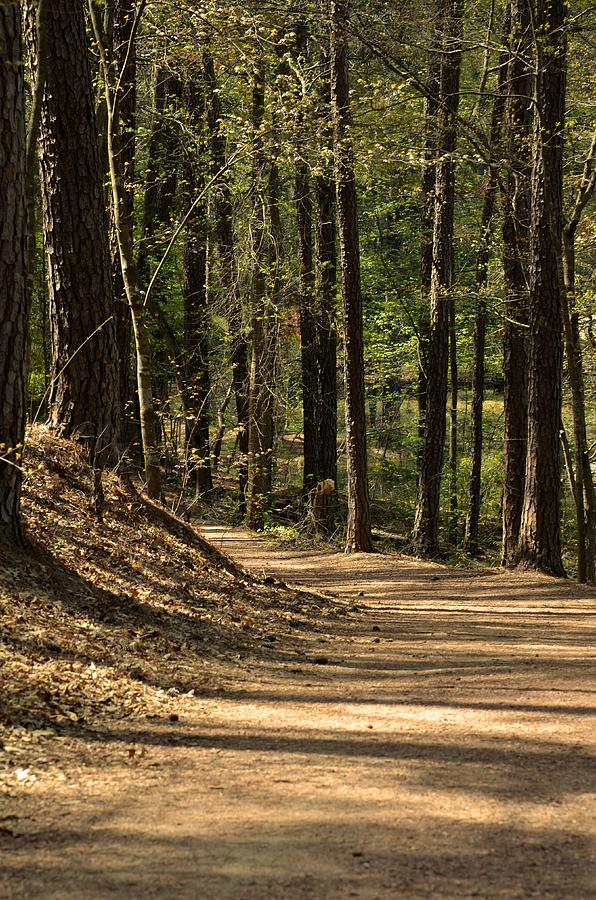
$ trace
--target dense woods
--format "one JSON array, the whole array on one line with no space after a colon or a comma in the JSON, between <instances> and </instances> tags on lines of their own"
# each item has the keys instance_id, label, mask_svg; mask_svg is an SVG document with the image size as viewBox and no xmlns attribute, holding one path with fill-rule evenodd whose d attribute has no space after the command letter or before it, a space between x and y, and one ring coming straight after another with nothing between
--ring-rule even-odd
<instances>
[{"instance_id":1,"label":"dense woods","mask_svg":"<svg viewBox=\"0 0 596 900\"><path fill-rule=\"evenodd\" d=\"M594 9L580 0L422 1L414 4L333 0L298 5L130 0L28 0L0 6L0 533L3 543L23 541L19 510L22 479L28 479L25 427L45 420L58 437L75 438L94 472L91 505L102 516L104 472L111 470L186 518L203 516L342 543L347 552L372 550L385 542L422 557L477 558L595 581L595 256Z\"/></svg>"}]
</instances>

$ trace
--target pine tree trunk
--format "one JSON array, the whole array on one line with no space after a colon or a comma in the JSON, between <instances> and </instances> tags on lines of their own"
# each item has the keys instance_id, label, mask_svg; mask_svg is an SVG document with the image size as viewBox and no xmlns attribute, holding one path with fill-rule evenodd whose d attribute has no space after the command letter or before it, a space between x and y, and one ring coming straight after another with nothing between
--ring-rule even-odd
<instances>
[{"instance_id":1,"label":"pine tree trunk","mask_svg":"<svg viewBox=\"0 0 596 900\"><path fill-rule=\"evenodd\" d=\"M459 395L456 316L455 299L452 295L449 311L449 367L450 389L449 430L449 540L453 547L458 543L458 512L459 508L458 483L458 402Z\"/></svg>"},{"instance_id":2,"label":"pine tree trunk","mask_svg":"<svg viewBox=\"0 0 596 900\"><path fill-rule=\"evenodd\" d=\"M524 491L527 448L527 358L526 345L527 323L529 234L531 201L530 190L530 152L532 121L533 72L530 0L511 0L511 29L507 111L508 153L510 169L504 201L503 240L503 256L505 288L504 353L504 467L502 565L512 565L516 556Z\"/></svg>"},{"instance_id":3,"label":"pine tree trunk","mask_svg":"<svg viewBox=\"0 0 596 900\"><path fill-rule=\"evenodd\" d=\"M124 202L122 213L124 226L132 233L134 225L134 193L136 142L136 41L133 31L135 18L136 0L116 0L114 14L114 56L118 72L122 75L122 87L119 105L121 121L121 128L115 153L119 154L123 180ZM128 406L131 392L131 347L132 322L121 270L117 239L112 223L111 245L113 289L116 306L116 335L119 361L120 435L127 439Z\"/></svg>"},{"instance_id":4,"label":"pine tree trunk","mask_svg":"<svg viewBox=\"0 0 596 900\"><path fill-rule=\"evenodd\" d=\"M528 445L524 499L516 560L521 566L532 567L553 575L564 575L561 553L560 528L560 495L561 491L560 432L562 393L561 291L562 287L561 255L562 241L562 169L565 111L566 65L565 1L552 0L547 4L537 4L535 12L536 56L537 60L536 113L534 126L530 255L528 365Z\"/></svg>"},{"instance_id":5,"label":"pine tree trunk","mask_svg":"<svg viewBox=\"0 0 596 900\"><path fill-rule=\"evenodd\" d=\"M178 180L178 134L172 118L180 103L181 84L178 78L163 66L156 66L153 96L153 114L144 187L141 233L138 249L137 269L140 289L145 292L152 277L151 273L156 262L160 259L164 235L171 228ZM172 355L155 341L156 346L152 349L153 388L158 398L165 404L169 399L170 382L167 357ZM165 303L164 280L161 274L153 286L151 301L153 319L165 321L165 316L161 316L161 308ZM162 423L155 419L158 427L157 440L161 437Z\"/></svg>"},{"instance_id":6,"label":"pine tree trunk","mask_svg":"<svg viewBox=\"0 0 596 900\"><path fill-rule=\"evenodd\" d=\"M596 130L585 163L577 198L571 216L566 223L563 233L563 273L564 289L562 293L562 308L566 359L572 398L576 472L576 487L575 494L578 540L578 580L594 583L596 577L595 569L596 545L596 502L593 477L591 467L586 425L585 390L581 342L579 330L579 317L575 307L575 234L584 209L593 193L596 182Z\"/></svg>"},{"instance_id":7,"label":"pine tree trunk","mask_svg":"<svg viewBox=\"0 0 596 900\"><path fill-rule=\"evenodd\" d=\"M180 84L177 78L164 68L157 66L155 73L153 104L153 121L149 143L143 202L143 216L141 228L141 238L138 255L138 269L141 286L145 287L149 279L151 257L154 253L158 229L170 224L178 177L178 150L177 135L171 120L171 108L177 107L180 96Z\"/></svg>"},{"instance_id":8,"label":"pine tree trunk","mask_svg":"<svg viewBox=\"0 0 596 900\"><path fill-rule=\"evenodd\" d=\"M332 532L337 514L337 297L337 235L335 210L336 192L333 164L328 155L333 148L333 125L331 115L331 96L328 53L322 52L322 62L324 73L320 94L322 121L320 125L321 162L322 170L315 178L315 208L316 262L315 289L317 364L319 384L317 399L319 406L316 414L318 434L318 477L321 482L333 483L334 489L321 493L316 504L315 525L325 531Z\"/></svg>"},{"instance_id":9,"label":"pine tree trunk","mask_svg":"<svg viewBox=\"0 0 596 900\"><path fill-rule=\"evenodd\" d=\"M315 188L316 194L316 236L317 267L316 290L317 322L317 343L319 386L319 409L317 414L318 432L318 469L320 481L333 481L335 489L323 495L317 507L317 525L328 532L333 529L337 511L337 331L336 323L337 291L337 262L335 208L335 184L332 172L317 176Z\"/></svg>"},{"instance_id":10,"label":"pine tree trunk","mask_svg":"<svg viewBox=\"0 0 596 900\"><path fill-rule=\"evenodd\" d=\"M573 481L573 493L576 510L576 519L578 550L578 583L584 583L588 580L587 563L587 506L585 502L584 456L587 455L587 438L585 420L584 390L580 343L578 329L574 327L569 304L574 295L575 268L574 237L565 229L563 236L563 257L564 289L561 296L561 306L566 360L571 392L574 427L575 455L575 478L573 470L573 460L569 453L568 468ZM591 481L591 473L588 460L589 481Z\"/></svg>"},{"instance_id":11,"label":"pine tree trunk","mask_svg":"<svg viewBox=\"0 0 596 900\"><path fill-rule=\"evenodd\" d=\"M481 485L483 442L483 414L485 371L485 352L487 315L485 294L488 282L496 203L498 192L498 170L502 147L502 133L507 73L506 54L502 51L499 55L500 67L496 94L493 103L490 133L490 157L480 225L480 246L477 259L475 284L476 292L476 318L475 323L473 385L471 424L472 435L471 468L469 486L469 505L465 531L464 547L469 556L479 555L479 525L481 502ZM508 41L510 30L510 9L505 7L504 44Z\"/></svg>"},{"instance_id":12,"label":"pine tree trunk","mask_svg":"<svg viewBox=\"0 0 596 900\"><path fill-rule=\"evenodd\" d=\"M94 464L100 465L112 455L118 428L118 359L108 237L108 224L105 206L83 4L82 0L56 0L49 11L46 24L49 55L52 61L48 69L42 109L39 146L43 208L44 241L47 257L53 360L53 375L50 399L50 425L59 435L78 439L87 446Z\"/></svg>"},{"instance_id":13,"label":"pine tree trunk","mask_svg":"<svg viewBox=\"0 0 596 900\"><path fill-rule=\"evenodd\" d=\"M31 306L35 283L35 277L38 266L38 217L41 204L39 180L39 169L37 163L38 143L43 97L49 64L47 20L50 0L38 0L34 3L21 5L22 15L25 19L22 24L30 42L29 65L32 87L31 103L26 138L27 208L28 240L28 259L27 264L28 286L28 294L27 305ZM49 385L49 351L47 311L45 307L42 316L42 336L44 360L44 377L46 392ZM44 288L40 287L40 293L44 292ZM46 307L46 297L42 305Z\"/></svg>"},{"instance_id":14,"label":"pine tree trunk","mask_svg":"<svg viewBox=\"0 0 596 900\"><path fill-rule=\"evenodd\" d=\"M317 325L314 304L314 267L312 214L312 200L307 165L301 161L296 175L296 196L300 250L301 276L300 307L300 327L304 450L303 475L303 492L306 497L319 480L318 440L319 434L317 415L320 405L319 396L320 388L317 367Z\"/></svg>"},{"instance_id":15,"label":"pine tree trunk","mask_svg":"<svg viewBox=\"0 0 596 900\"><path fill-rule=\"evenodd\" d=\"M23 53L20 10L18 3L0 4L0 321L2 325L0 332L0 543L21 543L20 503L22 454L25 430L26 405L27 307L27 231L25 108L23 68Z\"/></svg>"},{"instance_id":16,"label":"pine tree trunk","mask_svg":"<svg viewBox=\"0 0 596 900\"><path fill-rule=\"evenodd\" d=\"M439 156L436 167L435 206L434 211L430 322L428 351L426 428L420 474L418 499L412 543L415 552L427 556L437 555L439 548L439 526L440 494L446 425L447 377L449 350L449 310L453 300L451 292L453 280L453 238L455 193L454 155L456 147L456 118L459 102L459 80L460 76L463 10L461 0L446 0L441 11L443 32L440 87L440 108L438 113L437 142Z\"/></svg>"},{"instance_id":17,"label":"pine tree trunk","mask_svg":"<svg viewBox=\"0 0 596 900\"><path fill-rule=\"evenodd\" d=\"M254 260L252 291L251 326L251 338L252 356L251 360L249 430L247 509L247 525L256 530L263 528L271 504L273 433L273 365L271 341L272 328L270 303L268 298L267 271L269 258L266 213L266 198L264 193L266 160L261 129L265 111L265 75L263 63L259 62L254 73L252 123L254 138L254 162L255 192L253 238L253 250Z\"/></svg>"},{"instance_id":18,"label":"pine tree trunk","mask_svg":"<svg viewBox=\"0 0 596 900\"><path fill-rule=\"evenodd\" d=\"M127 202L121 154L116 151L122 145L120 132L122 123L119 110L120 93L113 83L107 50L95 8L91 5L90 9L95 39L99 50L101 69L106 92L107 136L106 144L112 202L113 226L118 248L122 278L131 315L135 351L139 413L147 491L150 498L161 499L161 473L159 448L156 443L157 423L154 406L151 349L144 304L139 291L137 266L132 243L133 237L129 222L126 217Z\"/></svg>"},{"instance_id":19,"label":"pine tree trunk","mask_svg":"<svg viewBox=\"0 0 596 900\"><path fill-rule=\"evenodd\" d=\"M305 498L319 481L318 440L318 425L317 416L320 404L319 398L320 388L317 367L317 326L314 302L314 282L313 209L310 178L309 162L306 156L307 150L302 135L305 127L304 114L299 110L297 125L298 140L296 149L297 155L295 182L295 196L300 254L300 292L299 307L300 329L303 419L303 493ZM304 22L299 22L296 27L297 40L296 53L298 65L306 63L308 55L308 32ZM297 97L298 107L305 102L305 98L300 90Z\"/></svg>"},{"instance_id":20,"label":"pine tree trunk","mask_svg":"<svg viewBox=\"0 0 596 900\"><path fill-rule=\"evenodd\" d=\"M430 325L429 308L432 273L434 200L436 175L437 135L437 114L439 106L440 76L440 29L435 25L433 37L434 41L428 74L424 104L424 118L421 187L421 260L420 275L421 279L420 294L421 307L418 323L418 437L417 465L419 478L422 462L426 420L428 377L428 349Z\"/></svg>"},{"instance_id":21,"label":"pine tree trunk","mask_svg":"<svg viewBox=\"0 0 596 900\"><path fill-rule=\"evenodd\" d=\"M349 83L349 59L347 35L349 9L347 0L331 0L331 87L334 130L334 149L344 322L344 362L348 496L348 512L346 552L368 552L372 551L370 504L368 474L364 366L362 294L360 275L360 255L357 199L352 140Z\"/></svg>"},{"instance_id":22,"label":"pine tree trunk","mask_svg":"<svg viewBox=\"0 0 596 900\"><path fill-rule=\"evenodd\" d=\"M197 496L204 496L213 489L210 458L209 407L211 389L209 366L209 316L207 290L208 214L206 197L196 207L186 226L183 257L184 343L185 350L184 367L185 386L188 393L189 408L185 409L187 448ZM202 137L198 145L187 149L184 161L184 175L183 196L187 208L205 188L205 174L202 167L206 152ZM202 135L204 98L195 84L188 84L185 89L184 96L189 120L195 131Z\"/></svg>"},{"instance_id":23,"label":"pine tree trunk","mask_svg":"<svg viewBox=\"0 0 596 900\"><path fill-rule=\"evenodd\" d=\"M211 152L213 173L222 172L219 182L215 187L215 197L214 201L217 239L225 305L227 311L231 340L231 352L232 376L238 426L238 446L240 458L239 481L240 511L244 515L246 511L246 496L248 479L249 389L249 346L244 330L242 309L239 295L233 220L233 206L228 174L223 171L226 163L226 144L221 121L221 105L213 60L209 50L203 52L203 67L206 85L209 92L207 108L208 121L211 137Z\"/></svg>"}]
</instances>

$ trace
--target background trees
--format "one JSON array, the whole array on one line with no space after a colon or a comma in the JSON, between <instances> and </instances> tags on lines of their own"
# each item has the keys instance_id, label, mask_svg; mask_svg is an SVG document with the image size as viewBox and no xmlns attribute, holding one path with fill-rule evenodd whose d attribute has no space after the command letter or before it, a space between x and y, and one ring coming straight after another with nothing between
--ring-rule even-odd
<instances>
[{"instance_id":1,"label":"background trees","mask_svg":"<svg viewBox=\"0 0 596 900\"><path fill-rule=\"evenodd\" d=\"M56 426L88 438L88 449L117 445L139 463L142 452L148 492L180 509L242 517L259 527L282 523L346 534L348 549L371 549L371 525L422 555L467 552L562 572L562 564L594 578L594 506L590 448L594 440L593 294L593 96L584 76L593 62L594 13L580 4L510 2L308 3L301 9L207 2L180 9L175 3L110 2L85 9L80 3L62 28L63 6L55 3L46 36L61 63L49 72L40 141L47 285L40 255L36 260L31 323L30 407L41 404ZM562 424L567 440L568 490L558 449ZM29 54L34 67L37 42L30 1ZM449 479L443 478L449 417Z\"/></svg>"}]
</instances>

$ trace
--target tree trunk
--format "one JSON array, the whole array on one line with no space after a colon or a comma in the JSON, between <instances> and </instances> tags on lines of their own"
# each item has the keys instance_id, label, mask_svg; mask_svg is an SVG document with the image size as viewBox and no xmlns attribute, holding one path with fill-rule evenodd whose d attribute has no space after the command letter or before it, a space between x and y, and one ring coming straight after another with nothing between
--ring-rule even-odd
<instances>
[{"instance_id":1,"label":"tree trunk","mask_svg":"<svg viewBox=\"0 0 596 900\"><path fill-rule=\"evenodd\" d=\"M453 264L453 239L455 191L454 155L456 147L456 118L459 102L459 80L460 76L463 10L461 0L446 0L441 10L443 31L440 86L440 106L438 114L437 141L439 155L436 168L435 206L434 211L430 322L428 353L428 372L426 426L419 485L419 492L413 536L413 549L420 555L430 556L438 554L439 544L438 537L441 481L446 423L448 351L449 347L449 309L452 302Z\"/></svg>"},{"instance_id":2,"label":"tree trunk","mask_svg":"<svg viewBox=\"0 0 596 900\"><path fill-rule=\"evenodd\" d=\"M566 71L566 43L565 26L566 4L563 0L552 0L547 4L538 3L534 12L536 41L537 77L533 151L530 259L528 366L528 444L524 498L516 560L522 566L536 568L546 573L562 576L564 572L561 556L560 529L560 432L562 389L561 293L562 201L562 167L564 136Z\"/></svg>"},{"instance_id":3,"label":"tree trunk","mask_svg":"<svg viewBox=\"0 0 596 900\"><path fill-rule=\"evenodd\" d=\"M0 331L0 543L21 543L20 505L22 456L25 430L26 405L27 307L27 228L25 110L21 17L18 3L0 4L0 320L2 324Z\"/></svg>"},{"instance_id":4,"label":"tree trunk","mask_svg":"<svg viewBox=\"0 0 596 900\"><path fill-rule=\"evenodd\" d=\"M574 429L577 492L575 496L578 534L578 580L582 583L586 581L592 583L596 580L595 567L596 545L596 502L587 435L585 407L585 393L580 335L579 330L579 317L572 307L575 295L575 258L574 231L566 228L563 239L564 283L564 291L562 295L562 307L567 365L571 388Z\"/></svg>"},{"instance_id":5,"label":"tree trunk","mask_svg":"<svg viewBox=\"0 0 596 900\"><path fill-rule=\"evenodd\" d=\"M421 471L426 421L428 378L428 350L430 323L429 307L432 272L434 202L436 175L437 137L437 115L439 107L440 75L440 28L435 24L433 33L434 43L429 67L424 104L424 117L421 185L421 260L420 313L418 321L418 445L417 456L418 478Z\"/></svg>"},{"instance_id":6,"label":"tree trunk","mask_svg":"<svg viewBox=\"0 0 596 900\"><path fill-rule=\"evenodd\" d=\"M185 352L184 373L190 404L185 410L187 451L198 497L207 494L213 489L210 458L209 409L210 392L209 353L209 316L207 292L207 264L208 244L207 201L205 197L196 207L186 226L183 257L184 341ZM187 149L184 164L184 176L183 195L187 208L205 188L203 164L206 155L202 136L197 145ZM188 84L185 90L185 99L189 121L195 130L202 135L204 127L203 115L204 97L194 84Z\"/></svg>"},{"instance_id":7,"label":"tree trunk","mask_svg":"<svg viewBox=\"0 0 596 900\"><path fill-rule=\"evenodd\" d=\"M344 358L348 500L348 512L346 552L370 552L372 548L367 449L364 368L362 296L360 274L360 256L357 199L352 139L349 85L349 59L347 33L349 13L347 0L331 0L331 87L334 130L334 149L344 322Z\"/></svg>"},{"instance_id":8,"label":"tree trunk","mask_svg":"<svg viewBox=\"0 0 596 900\"><path fill-rule=\"evenodd\" d=\"M295 182L295 195L300 253L300 298L299 302L303 421L303 493L305 498L319 481L318 436L318 419L320 386L317 368L317 326L314 293L313 209L309 165L305 143L301 136L305 127L304 114L299 112L297 124L298 137ZM302 21L296 26L297 40L296 54L298 65L306 63L308 56L308 38L307 27ZM296 99L299 105L306 101L301 91Z\"/></svg>"},{"instance_id":9,"label":"tree trunk","mask_svg":"<svg viewBox=\"0 0 596 900\"><path fill-rule=\"evenodd\" d=\"M112 456L118 427L118 364L108 236L108 222L105 208L83 3L79 0L57 0L48 11L47 30L48 52L52 62L48 69L42 107L39 148L43 206L44 241L48 263L48 278L53 356L53 376L50 397L50 425L59 435L78 439L86 445L94 464L100 465Z\"/></svg>"},{"instance_id":10,"label":"tree trunk","mask_svg":"<svg viewBox=\"0 0 596 900\"><path fill-rule=\"evenodd\" d=\"M562 308L566 359L572 398L576 470L576 487L575 496L578 539L578 581L595 582L596 530L596 501L587 438L583 366L578 314L575 309L575 233L585 207L593 193L596 182L596 130L585 164L578 193L570 219L566 223L563 234L563 267L564 289L562 293Z\"/></svg>"},{"instance_id":11,"label":"tree trunk","mask_svg":"<svg viewBox=\"0 0 596 900\"><path fill-rule=\"evenodd\" d=\"M233 382L232 382L218 411L218 418L216 435L213 441L211 455L211 463L212 471L214 474L218 470L222 446L226 428L225 418L225 414L231 399L233 391Z\"/></svg>"},{"instance_id":12,"label":"tree trunk","mask_svg":"<svg viewBox=\"0 0 596 900\"><path fill-rule=\"evenodd\" d=\"M136 139L136 42L134 30L136 0L116 0L114 14L114 60L122 81L120 108L121 125L116 152L119 157L123 180L124 202L122 213L124 225L132 235L134 224L134 194ZM126 436L128 416L127 412L131 390L131 340L132 322L121 270L117 239L112 222L111 245L113 289L115 301L116 333L119 362L119 384L121 436Z\"/></svg>"},{"instance_id":13,"label":"tree trunk","mask_svg":"<svg viewBox=\"0 0 596 900\"><path fill-rule=\"evenodd\" d=\"M159 449L156 443L157 425L154 403L150 339L143 299L139 292L138 275L132 240L132 231L126 217L126 197L122 159L116 149L121 146L120 130L122 122L119 111L120 91L112 82L113 74L110 68L102 32L94 6L90 4L90 9L95 37L99 52L105 89L107 121L107 148L114 229L118 247L122 278L131 314L135 348L139 413L147 491L151 499L161 499L161 474Z\"/></svg>"},{"instance_id":14,"label":"tree trunk","mask_svg":"<svg viewBox=\"0 0 596 900\"><path fill-rule=\"evenodd\" d=\"M253 240L254 263L252 288L251 335L252 352L249 403L250 401L247 509L247 525L257 530L263 528L271 502L273 434L273 372L271 346L272 324L267 282L268 251L266 209L266 199L264 191L266 161L261 129L265 111L265 75L263 63L258 62L254 73L252 123L254 138L254 172L255 190Z\"/></svg>"},{"instance_id":15,"label":"tree trunk","mask_svg":"<svg viewBox=\"0 0 596 900\"><path fill-rule=\"evenodd\" d=\"M320 126L321 169L315 180L315 214L316 254L315 301L318 388L317 436L318 477L320 482L333 483L335 488L320 494L316 508L315 523L316 527L328 532L333 530L337 514L337 290L336 190L333 163L330 157L333 150L333 126L331 114L331 92L329 76L329 55L323 50L322 61L324 73L320 95L322 118Z\"/></svg>"},{"instance_id":16,"label":"tree trunk","mask_svg":"<svg viewBox=\"0 0 596 900\"><path fill-rule=\"evenodd\" d=\"M473 385L471 424L472 435L471 468L469 487L469 505L465 532L464 547L469 556L479 555L479 524L481 501L481 486L483 439L483 415L485 368L486 320L486 304L485 293L487 288L498 186L498 170L502 147L502 131L505 102L505 87L507 75L506 54L502 52L498 55L500 64L497 89L493 104L490 133L490 157L480 225L480 247L478 252L475 283L476 295L476 319L475 323ZM504 43L508 41L510 30L510 8L505 8Z\"/></svg>"},{"instance_id":17,"label":"tree trunk","mask_svg":"<svg viewBox=\"0 0 596 900\"><path fill-rule=\"evenodd\" d=\"M155 72L153 103L153 122L149 141L147 167L145 176L141 238L138 255L138 271L143 287L148 282L151 258L155 250L155 243L159 226L169 226L177 187L178 167L178 141L176 132L171 121L171 108L178 105L180 94L180 84L177 78L164 68L158 65Z\"/></svg>"},{"instance_id":18,"label":"tree trunk","mask_svg":"<svg viewBox=\"0 0 596 900\"><path fill-rule=\"evenodd\" d=\"M152 278L151 273L160 257L165 234L170 230L173 217L178 179L178 135L172 114L180 105L181 84L178 78L162 65L156 65L153 95L153 118L149 141L143 200L143 212L137 262L139 286L144 292ZM154 388L157 396L165 405L169 399L170 379L168 369L168 350L158 342L154 342L152 363ZM163 272L153 286L151 307L155 308L165 305ZM158 422L159 437L163 423Z\"/></svg>"},{"instance_id":19,"label":"tree trunk","mask_svg":"<svg viewBox=\"0 0 596 900\"><path fill-rule=\"evenodd\" d=\"M503 256L505 287L504 332L504 467L502 565L511 565L516 557L524 491L527 448L527 362L526 345L528 290L528 261L531 196L530 191L531 168L529 154L532 123L533 71L530 0L511 0L511 28L507 110L509 172L504 200L503 239Z\"/></svg>"},{"instance_id":20,"label":"tree trunk","mask_svg":"<svg viewBox=\"0 0 596 900\"><path fill-rule=\"evenodd\" d=\"M458 511L459 507L458 488L458 394L458 365L455 297L452 296L449 308L449 367L450 389L449 430L449 540L451 545L456 546L458 539Z\"/></svg>"},{"instance_id":21,"label":"tree trunk","mask_svg":"<svg viewBox=\"0 0 596 900\"><path fill-rule=\"evenodd\" d=\"M33 296L38 254L38 233L37 220L40 203L39 169L37 163L38 141L44 90L49 65L47 20L50 0L38 0L37 4L21 5L22 15L27 17L28 21L22 23L29 36L30 48L29 60L32 85L31 105L26 137L27 211L28 237L28 259L27 263L28 291L27 305L30 309ZM44 372L47 390L49 379L49 366L45 366L47 351L46 336L47 320L42 312L42 339L44 343Z\"/></svg>"},{"instance_id":22,"label":"tree trunk","mask_svg":"<svg viewBox=\"0 0 596 900\"><path fill-rule=\"evenodd\" d=\"M233 220L233 206L228 174L223 172L226 162L226 141L221 122L221 104L212 56L206 48L203 54L203 67L206 85L209 92L207 108L208 123L211 136L211 153L213 173L222 172L219 183L214 187L215 195L214 201L217 239L222 282L224 289L224 307L227 311L231 340L231 353L232 375L238 426L238 447L240 459L239 480L240 512L244 515L246 511L246 496L248 480L249 388L249 345L244 331L242 309L239 295Z\"/></svg>"},{"instance_id":23,"label":"tree trunk","mask_svg":"<svg viewBox=\"0 0 596 900\"><path fill-rule=\"evenodd\" d=\"M306 497L319 480L319 456L318 452L319 434L317 415L320 405L319 397L320 387L317 366L318 361L317 346L317 326L314 299L313 215L308 164L301 161L297 165L296 184L296 196L300 250L301 278L300 303L300 328L303 416L304 453L303 470L303 492Z\"/></svg>"}]
</instances>

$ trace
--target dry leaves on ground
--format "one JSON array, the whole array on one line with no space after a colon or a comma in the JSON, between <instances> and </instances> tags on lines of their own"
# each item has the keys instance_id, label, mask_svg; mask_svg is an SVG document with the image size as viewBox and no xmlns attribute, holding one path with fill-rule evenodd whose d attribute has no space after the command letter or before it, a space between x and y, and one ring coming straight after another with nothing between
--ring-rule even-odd
<instances>
[{"instance_id":1,"label":"dry leaves on ground","mask_svg":"<svg viewBox=\"0 0 596 900\"><path fill-rule=\"evenodd\" d=\"M27 449L24 506L28 545L26 553L0 555L0 767L8 784L29 784L62 752L60 748L91 730L100 730L119 720L176 717L182 699L215 690L235 665L269 657L295 659L301 629L317 627L313 618L334 614L328 601L230 573L224 560L187 526L123 487L115 475L105 476L107 506L103 521L96 520L90 503L91 475L75 444L57 439L44 427L33 428Z\"/></svg>"}]
</instances>

